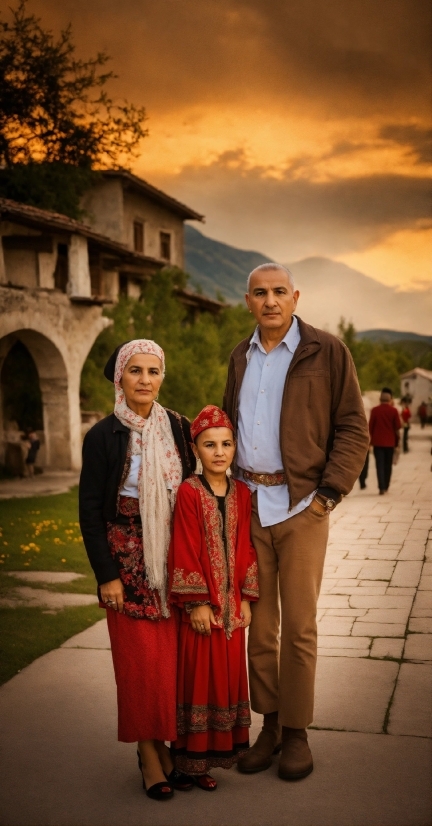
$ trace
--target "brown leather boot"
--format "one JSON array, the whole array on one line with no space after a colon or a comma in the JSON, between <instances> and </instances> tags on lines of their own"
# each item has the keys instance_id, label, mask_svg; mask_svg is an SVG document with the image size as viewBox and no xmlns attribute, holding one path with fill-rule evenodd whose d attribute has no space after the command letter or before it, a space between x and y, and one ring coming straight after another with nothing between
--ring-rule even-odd
<instances>
[{"instance_id":1,"label":"brown leather boot","mask_svg":"<svg viewBox=\"0 0 432 826\"><path fill-rule=\"evenodd\" d=\"M264 725L254 745L240 756L237 763L238 770L242 773L250 773L259 772L268 769L272 763L272 756L281 750L281 729L278 723L278 712L264 715Z\"/></svg>"},{"instance_id":2,"label":"brown leather boot","mask_svg":"<svg viewBox=\"0 0 432 826\"><path fill-rule=\"evenodd\" d=\"M281 779L288 780L296 780L301 779L309 775L313 770L313 758L309 747L306 729L296 729L283 727L282 732L282 752L279 764L278 774Z\"/></svg>"}]
</instances>

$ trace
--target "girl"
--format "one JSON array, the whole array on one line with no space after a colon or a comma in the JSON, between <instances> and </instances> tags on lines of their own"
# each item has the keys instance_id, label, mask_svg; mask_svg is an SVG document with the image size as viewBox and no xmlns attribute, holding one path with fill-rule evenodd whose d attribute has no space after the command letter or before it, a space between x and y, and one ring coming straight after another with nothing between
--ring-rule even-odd
<instances>
[{"instance_id":1,"label":"girl","mask_svg":"<svg viewBox=\"0 0 432 826\"><path fill-rule=\"evenodd\" d=\"M186 480L179 488L175 511L169 562L171 601L181 609L177 693L177 738L172 745L176 768L193 776L196 784L204 790L214 791L218 783L207 773L210 767L230 768L237 760L238 755L249 748L248 728L251 724L245 653L245 629L251 622L250 601L258 599L257 567L255 551L250 542L250 522L251 506L250 493L246 485L226 476L235 452L233 427L227 415L217 407L208 405L191 424L192 447L196 458L201 460L203 472Z\"/></svg>"}]
</instances>

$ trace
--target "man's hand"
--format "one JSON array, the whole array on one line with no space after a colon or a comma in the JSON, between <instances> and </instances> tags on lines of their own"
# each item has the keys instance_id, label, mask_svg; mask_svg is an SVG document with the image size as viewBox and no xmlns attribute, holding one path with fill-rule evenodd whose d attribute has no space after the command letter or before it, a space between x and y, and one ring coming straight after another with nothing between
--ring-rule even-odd
<instances>
[{"instance_id":1,"label":"man's hand","mask_svg":"<svg viewBox=\"0 0 432 826\"><path fill-rule=\"evenodd\" d=\"M194 631L203 635L211 636L211 624L216 624L213 611L210 605L205 605L203 606L198 606L192 609L190 616L191 624Z\"/></svg>"},{"instance_id":2,"label":"man's hand","mask_svg":"<svg viewBox=\"0 0 432 826\"><path fill-rule=\"evenodd\" d=\"M124 595L124 589L120 578L110 581L100 586L100 590L102 602L108 607L123 613Z\"/></svg>"},{"instance_id":3,"label":"man's hand","mask_svg":"<svg viewBox=\"0 0 432 826\"><path fill-rule=\"evenodd\" d=\"M242 600L240 608L240 615L243 621L242 623L242 627L247 627L250 625L252 616L251 615L250 603L246 600Z\"/></svg>"}]
</instances>

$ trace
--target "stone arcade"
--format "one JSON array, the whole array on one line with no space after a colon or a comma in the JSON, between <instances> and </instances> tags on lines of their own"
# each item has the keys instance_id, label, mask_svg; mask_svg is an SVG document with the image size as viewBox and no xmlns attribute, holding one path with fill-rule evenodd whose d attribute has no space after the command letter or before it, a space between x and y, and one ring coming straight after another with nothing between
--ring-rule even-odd
<instances>
[{"instance_id":1,"label":"stone arcade","mask_svg":"<svg viewBox=\"0 0 432 826\"><path fill-rule=\"evenodd\" d=\"M34 404L22 413L40 433L42 443L37 465L54 470L79 469L81 461L81 418L79 392L82 367L97 336L111 322L102 315L103 306L118 300L120 294L139 297L142 282L152 277L167 263L183 266L183 220L202 220L202 216L133 175L120 171L103 175L85 205L90 226L64 216L0 198L0 368L1 382L0 427L0 463L17 472L21 458L20 416L13 393L13 381L21 369L25 374L25 380L34 383ZM202 309L218 312L220 304L187 291L179 291L180 297L192 312Z\"/></svg>"}]
</instances>

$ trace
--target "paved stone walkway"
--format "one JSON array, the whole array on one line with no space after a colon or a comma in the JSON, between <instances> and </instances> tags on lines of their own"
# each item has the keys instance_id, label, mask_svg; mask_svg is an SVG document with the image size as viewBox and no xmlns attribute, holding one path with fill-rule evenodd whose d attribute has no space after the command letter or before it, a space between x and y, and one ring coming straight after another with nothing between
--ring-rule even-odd
<instances>
[{"instance_id":1,"label":"paved stone walkway","mask_svg":"<svg viewBox=\"0 0 432 826\"><path fill-rule=\"evenodd\" d=\"M43 607L53 613L66 607L88 605L98 603L98 597L94 594L85 594L65 592L55 592L42 588L24 586L11 587L6 597L0 597L0 607L14 608L19 607ZM44 584L44 583L55 584L67 583L85 576L81 574L71 572L15 571L7 574L16 580Z\"/></svg>"},{"instance_id":2,"label":"paved stone walkway","mask_svg":"<svg viewBox=\"0 0 432 826\"><path fill-rule=\"evenodd\" d=\"M135 746L116 742L115 686L105 619L38 660L0 688L0 775L3 787L0 819L3 826L272 826L430 826L432 820L430 699L431 695L431 541L432 489L430 433L412 428L411 452L399 460L389 494L379 498L377 494L373 459L366 492L354 491L333 514L330 543L320 605L316 714L310 736L316 770L306 779L294 784L277 779L277 759L270 770L250 777L216 769L220 789L212 796L195 789L161 805L143 796L135 760ZM255 714L250 740L254 740L261 722Z\"/></svg>"},{"instance_id":3,"label":"paved stone walkway","mask_svg":"<svg viewBox=\"0 0 432 826\"><path fill-rule=\"evenodd\" d=\"M319 604L319 662L317 704L314 725L320 728L330 728L432 736L431 713L432 657L432 481L429 432L414 426L411 431L410 452L402 456L395 468L389 494L378 496L374 462L371 456L368 485L364 492L358 488L338 507L333 516L324 577ZM327 690L333 695L334 701L330 706Z\"/></svg>"}]
</instances>

